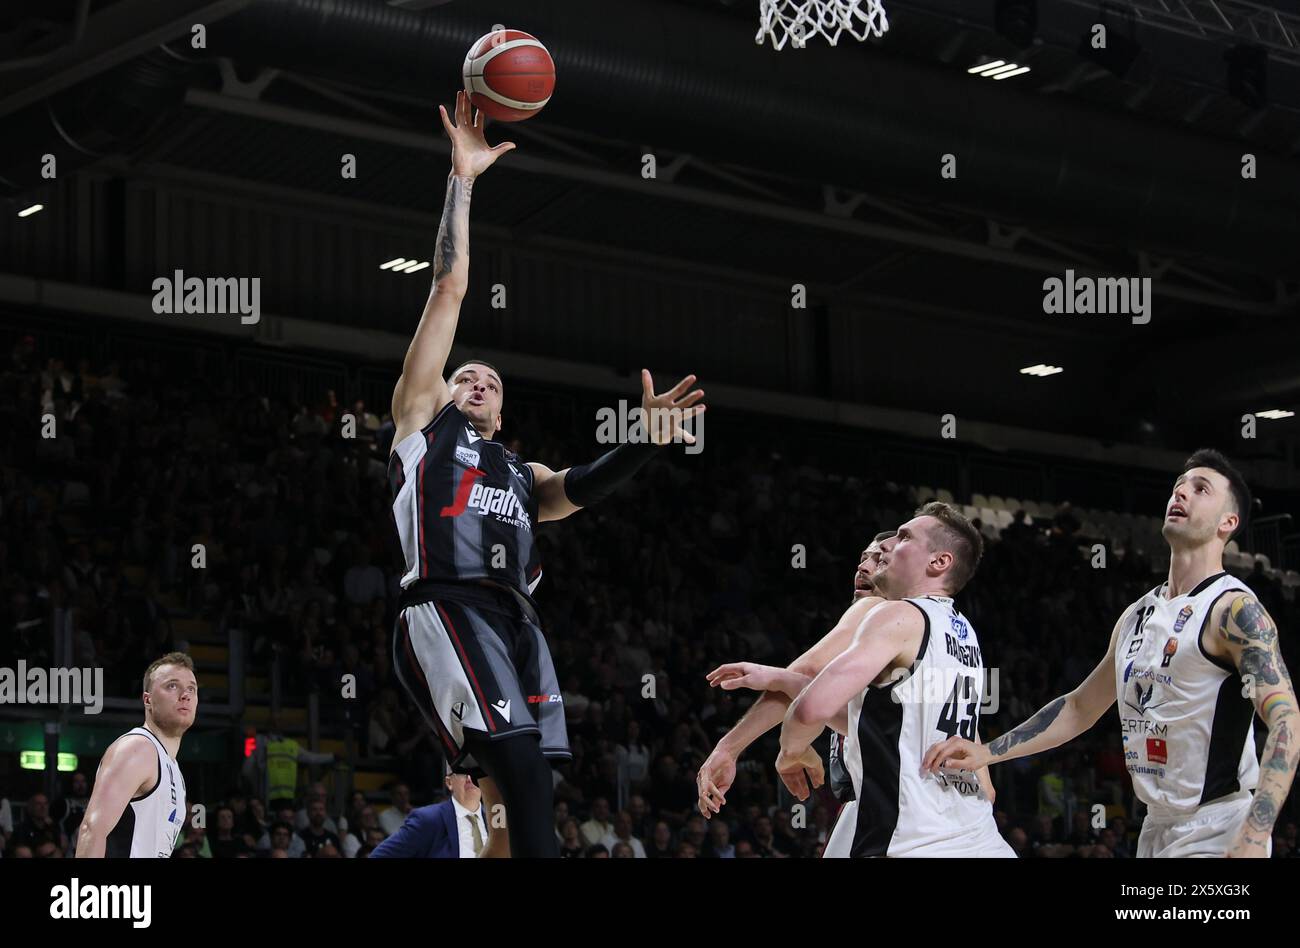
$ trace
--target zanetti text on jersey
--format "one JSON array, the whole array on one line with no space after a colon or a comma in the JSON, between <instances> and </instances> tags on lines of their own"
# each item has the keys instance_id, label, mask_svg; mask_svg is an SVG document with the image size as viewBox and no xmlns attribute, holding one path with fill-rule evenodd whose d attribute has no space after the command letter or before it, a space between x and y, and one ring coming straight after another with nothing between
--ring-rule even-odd
<instances>
[{"instance_id":1,"label":"zanetti text on jersey","mask_svg":"<svg viewBox=\"0 0 1300 948\"><path fill-rule=\"evenodd\" d=\"M103 706L103 668L29 668L24 660L19 660L16 668L0 667L0 704L62 705L66 704L83 705L87 714L100 714Z\"/></svg>"}]
</instances>

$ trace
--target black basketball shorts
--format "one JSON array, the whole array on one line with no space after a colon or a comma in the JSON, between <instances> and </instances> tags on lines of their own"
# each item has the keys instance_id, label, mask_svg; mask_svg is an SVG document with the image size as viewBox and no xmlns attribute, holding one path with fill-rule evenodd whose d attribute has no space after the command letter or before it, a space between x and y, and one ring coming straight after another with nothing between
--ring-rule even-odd
<instances>
[{"instance_id":1,"label":"black basketball shorts","mask_svg":"<svg viewBox=\"0 0 1300 948\"><path fill-rule=\"evenodd\" d=\"M550 761L571 759L563 703L550 652L535 615L511 600L508 595L476 586L462 590L440 586L426 596L405 597L394 635L394 667L400 681L440 740L452 770L478 777L486 775L465 746L465 735L495 740L526 733L539 734L542 752Z\"/></svg>"}]
</instances>

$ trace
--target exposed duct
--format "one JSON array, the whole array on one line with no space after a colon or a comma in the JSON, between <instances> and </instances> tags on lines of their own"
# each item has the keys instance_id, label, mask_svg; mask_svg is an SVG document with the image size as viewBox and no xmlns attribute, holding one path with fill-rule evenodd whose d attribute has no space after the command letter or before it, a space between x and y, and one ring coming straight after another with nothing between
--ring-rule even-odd
<instances>
[{"instance_id":1,"label":"exposed duct","mask_svg":"<svg viewBox=\"0 0 1300 948\"><path fill-rule=\"evenodd\" d=\"M464 51L497 20L539 35L557 59L558 86L546 120L680 152L712 156L865 190L884 190L973 209L1004 221L1066 225L1138 249L1220 257L1269 274L1295 274L1300 267L1294 250L1300 235L1300 163L1280 155L1260 155L1258 180L1242 180L1243 145L1065 99L1052 100L994 83L972 82L964 71L890 58L887 48L817 47L778 53L756 46L743 23L724 14L648 0L578 0L541 4L533 0L497 0L488 19L474 4L452 4L423 15L364 0L258 0L254 5L212 29L210 52L316 74L338 75L419 95L446 100L456 85ZM958 177L945 181L938 170L944 154L956 155Z\"/></svg>"}]
</instances>

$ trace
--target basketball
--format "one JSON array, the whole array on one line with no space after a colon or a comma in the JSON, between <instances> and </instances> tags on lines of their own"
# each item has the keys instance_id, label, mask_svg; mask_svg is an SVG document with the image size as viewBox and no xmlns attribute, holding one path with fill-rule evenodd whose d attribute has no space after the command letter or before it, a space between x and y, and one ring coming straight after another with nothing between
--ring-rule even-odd
<instances>
[{"instance_id":1,"label":"basketball","mask_svg":"<svg viewBox=\"0 0 1300 948\"><path fill-rule=\"evenodd\" d=\"M463 69L464 86L473 105L492 118L508 122L521 121L537 115L551 98L555 84L555 67L551 55L537 38L525 32L514 30L496 30L483 36L472 45L465 59Z\"/></svg>"}]
</instances>

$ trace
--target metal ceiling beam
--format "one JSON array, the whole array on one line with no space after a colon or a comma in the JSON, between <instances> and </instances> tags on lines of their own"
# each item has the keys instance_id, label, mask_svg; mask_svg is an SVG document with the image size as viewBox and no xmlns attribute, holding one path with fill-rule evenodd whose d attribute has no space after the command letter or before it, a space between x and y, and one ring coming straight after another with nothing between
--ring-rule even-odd
<instances>
[{"instance_id":1,"label":"metal ceiling beam","mask_svg":"<svg viewBox=\"0 0 1300 948\"><path fill-rule=\"evenodd\" d=\"M162 163L138 164L111 158L96 167L104 172L129 176L132 180L192 188L197 191L220 194L234 200L253 200L262 205L274 201L287 208L297 207L317 213L336 214L340 222L366 221L372 224L407 227L430 235L437 231L438 215L403 207L377 205L372 202L265 183ZM643 273L649 268L674 282L725 288L740 292L768 291L789 295L789 278L664 255L657 255L540 234L526 236L522 246L570 260L579 257ZM865 292L844 293L835 285L808 281L809 294L815 298L836 298L837 304L852 309L874 309L897 314L912 314L944 321L956 326L969 326L972 317L988 329L1014 332L1018 337L1070 342L1095 339L1095 334L1084 321L1018 320L996 313L986 313ZM514 238L507 227L476 222L472 226L477 238L504 245Z\"/></svg>"},{"instance_id":2,"label":"metal ceiling beam","mask_svg":"<svg viewBox=\"0 0 1300 948\"><path fill-rule=\"evenodd\" d=\"M1263 47L1269 50L1273 58L1294 65L1300 65L1300 16L1247 0L1126 0L1125 8L1132 11L1137 22L1149 27L1201 39L1216 37ZM1097 0L1065 0L1073 5L1095 11L1099 8Z\"/></svg>"},{"instance_id":3,"label":"metal ceiling beam","mask_svg":"<svg viewBox=\"0 0 1300 948\"><path fill-rule=\"evenodd\" d=\"M253 0L167 0L166 4L151 0L121 0L89 18L84 36L74 49L66 49L37 67L0 75L0 116L5 116L117 65L126 62L155 47L188 32L197 23L209 25L244 9Z\"/></svg>"},{"instance_id":4,"label":"metal ceiling beam","mask_svg":"<svg viewBox=\"0 0 1300 948\"><path fill-rule=\"evenodd\" d=\"M1091 260L1036 254L979 241L950 237L919 229L842 217L733 194L727 194L640 176L638 169L625 171L576 163L565 159L536 157L515 152L506 160L514 170L685 203L828 232L848 237L906 246L930 252L1049 274L1074 269L1082 275L1094 272ZM444 137L319 113L262 101L252 100L191 88L184 97L188 105L219 112L450 156L449 146ZM1273 314L1279 310L1275 299L1253 301L1236 294L1217 294L1156 281L1152 289L1158 295L1222 309L1255 314Z\"/></svg>"}]
</instances>

